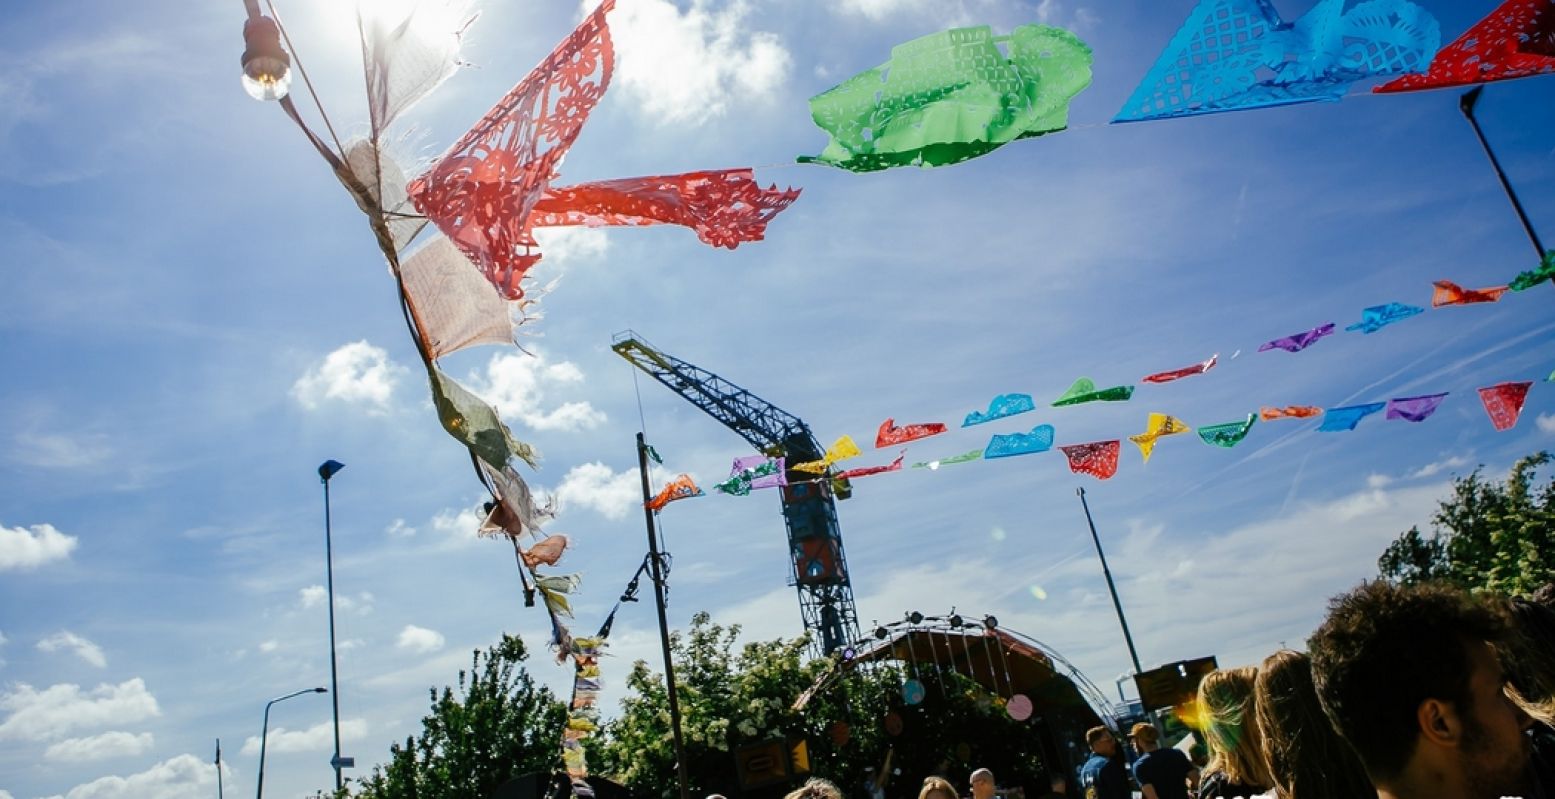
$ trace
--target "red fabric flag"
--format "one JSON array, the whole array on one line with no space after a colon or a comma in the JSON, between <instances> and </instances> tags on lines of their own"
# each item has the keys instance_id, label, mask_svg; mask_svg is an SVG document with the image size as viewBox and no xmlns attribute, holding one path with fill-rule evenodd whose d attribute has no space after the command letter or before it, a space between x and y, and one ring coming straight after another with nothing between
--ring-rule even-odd
<instances>
[{"instance_id":1,"label":"red fabric flag","mask_svg":"<svg viewBox=\"0 0 1555 799\"><path fill-rule=\"evenodd\" d=\"M1415 91L1488 82L1555 73L1555 0L1507 0L1487 16L1436 53L1425 74L1408 74L1372 89L1379 93Z\"/></svg>"},{"instance_id":2,"label":"red fabric flag","mask_svg":"<svg viewBox=\"0 0 1555 799\"><path fill-rule=\"evenodd\" d=\"M800 192L796 189L778 190L775 185L764 189L754 179L752 169L744 168L671 175L620 179L549 189L535 206L530 219L530 227L583 225L591 227L677 224L694 230L700 240L711 246L735 249L739 243L762 240L767 222L794 202Z\"/></svg>"},{"instance_id":3,"label":"red fabric flag","mask_svg":"<svg viewBox=\"0 0 1555 799\"><path fill-rule=\"evenodd\" d=\"M539 258L529 227L531 214L590 113L608 87L614 56L605 15L613 8L614 0L606 0L565 40L452 147L428 172L410 183L406 188L417 209L431 219L509 300L523 297L520 281Z\"/></svg>"},{"instance_id":4,"label":"red fabric flag","mask_svg":"<svg viewBox=\"0 0 1555 799\"><path fill-rule=\"evenodd\" d=\"M902 470L905 455L900 455L888 465L857 468L845 471L835 476L835 479L852 479Z\"/></svg>"},{"instance_id":5,"label":"red fabric flag","mask_svg":"<svg viewBox=\"0 0 1555 799\"><path fill-rule=\"evenodd\" d=\"M1264 421L1270 421L1283 418L1296 418L1300 419L1311 418L1322 414L1324 409L1313 406L1302 406L1270 407L1266 406L1260 409L1260 418Z\"/></svg>"},{"instance_id":6,"label":"red fabric flag","mask_svg":"<svg viewBox=\"0 0 1555 799\"><path fill-rule=\"evenodd\" d=\"M1496 430L1505 431L1516 425L1532 381L1509 382L1478 389L1483 404Z\"/></svg>"},{"instance_id":7,"label":"red fabric flag","mask_svg":"<svg viewBox=\"0 0 1555 799\"><path fill-rule=\"evenodd\" d=\"M877 449L901 444L946 432L948 427L943 423L932 423L912 424L901 427L895 427L893 418L888 418L880 425L874 445Z\"/></svg>"},{"instance_id":8,"label":"red fabric flag","mask_svg":"<svg viewBox=\"0 0 1555 799\"><path fill-rule=\"evenodd\" d=\"M1440 280L1433 283L1434 287L1432 307L1437 308L1447 306L1497 302L1508 290L1507 286L1492 287L1481 289L1465 289L1450 281Z\"/></svg>"},{"instance_id":9,"label":"red fabric flag","mask_svg":"<svg viewBox=\"0 0 1555 799\"><path fill-rule=\"evenodd\" d=\"M1194 365L1174 370L1166 371L1150 375L1142 378L1142 382L1149 383L1166 383L1187 377L1205 373L1214 367L1218 360L1218 354L1205 361Z\"/></svg>"},{"instance_id":10,"label":"red fabric flag","mask_svg":"<svg viewBox=\"0 0 1555 799\"><path fill-rule=\"evenodd\" d=\"M1115 475L1117 469L1120 449L1120 439L1076 445L1059 446L1068 459L1071 472L1079 474L1087 474L1104 481Z\"/></svg>"}]
</instances>

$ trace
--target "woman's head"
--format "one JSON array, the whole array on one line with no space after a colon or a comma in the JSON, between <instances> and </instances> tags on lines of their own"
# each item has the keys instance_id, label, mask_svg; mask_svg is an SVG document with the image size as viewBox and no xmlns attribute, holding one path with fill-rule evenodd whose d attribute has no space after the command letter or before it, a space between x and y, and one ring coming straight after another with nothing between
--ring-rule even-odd
<instances>
[{"instance_id":1,"label":"woman's head","mask_svg":"<svg viewBox=\"0 0 1555 799\"><path fill-rule=\"evenodd\" d=\"M1214 670L1201 681L1197 696L1202 722L1202 730L1212 757L1206 770L1223 772L1228 781L1236 784L1266 788L1274 785L1262 752L1255 717L1254 694L1257 667Z\"/></svg>"},{"instance_id":2,"label":"woman's head","mask_svg":"<svg viewBox=\"0 0 1555 799\"><path fill-rule=\"evenodd\" d=\"M1357 755L1333 728L1320 703L1313 683L1310 658L1306 654L1282 649L1265 659L1256 676L1254 692L1258 733L1270 774L1283 799L1347 799L1351 797L1373 797L1376 793Z\"/></svg>"},{"instance_id":3,"label":"woman's head","mask_svg":"<svg viewBox=\"0 0 1555 799\"><path fill-rule=\"evenodd\" d=\"M919 794L919 799L957 799L957 793L953 785L946 779L936 776L932 776L925 779Z\"/></svg>"}]
</instances>

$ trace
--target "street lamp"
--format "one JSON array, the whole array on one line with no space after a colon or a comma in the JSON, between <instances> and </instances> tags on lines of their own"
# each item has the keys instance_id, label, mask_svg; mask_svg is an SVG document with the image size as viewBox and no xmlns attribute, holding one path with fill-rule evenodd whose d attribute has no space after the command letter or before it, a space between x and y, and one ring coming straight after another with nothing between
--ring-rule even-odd
<instances>
[{"instance_id":1,"label":"street lamp","mask_svg":"<svg viewBox=\"0 0 1555 799\"><path fill-rule=\"evenodd\" d=\"M300 690L271 700L266 704L264 714L264 721L262 729L260 757L258 771L258 780L256 794L256 799L262 799L263 782L268 728L268 717L272 704L307 693L324 693L328 690L322 687L313 688Z\"/></svg>"},{"instance_id":2,"label":"street lamp","mask_svg":"<svg viewBox=\"0 0 1555 799\"><path fill-rule=\"evenodd\" d=\"M343 786L341 770L345 762L340 756L340 734L334 614L335 601L333 596L331 522L329 491L329 479L345 467L343 463L330 459L320 465L317 470L323 484L326 528L326 559L331 672L331 682L334 734L334 756L330 762L335 771L337 793Z\"/></svg>"}]
</instances>

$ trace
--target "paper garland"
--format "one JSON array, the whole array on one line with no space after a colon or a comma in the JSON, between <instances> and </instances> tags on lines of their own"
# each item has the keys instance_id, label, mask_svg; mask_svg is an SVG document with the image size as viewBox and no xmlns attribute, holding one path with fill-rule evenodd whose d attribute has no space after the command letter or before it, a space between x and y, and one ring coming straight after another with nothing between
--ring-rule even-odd
<instances>
[{"instance_id":1,"label":"paper garland","mask_svg":"<svg viewBox=\"0 0 1555 799\"><path fill-rule=\"evenodd\" d=\"M1106 480L1115 475L1118 465L1120 446L1120 440L1111 440L1075 445L1060 446L1060 450L1066 455L1071 472L1078 474L1086 474L1101 480Z\"/></svg>"},{"instance_id":2,"label":"paper garland","mask_svg":"<svg viewBox=\"0 0 1555 799\"><path fill-rule=\"evenodd\" d=\"M1379 402L1328 409L1324 413L1323 423L1318 427L1318 432L1340 432L1354 430L1361 420L1367 416L1383 410L1385 403Z\"/></svg>"},{"instance_id":3,"label":"paper garland","mask_svg":"<svg viewBox=\"0 0 1555 799\"><path fill-rule=\"evenodd\" d=\"M905 455L900 455L888 465L866 467L862 467L844 471L837 475L835 479L854 479L902 470Z\"/></svg>"},{"instance_id":4,"label":"paper garland","mask_svg":"<svg viewBox=\"0 0 1555 799\"><path fill-rule=\"evenodd\" d=\"M1198 433L1202 441L1210 445L1228 448L1234 447L1244 439L1259 418L1258 414L1249 413L1245 419L1241 421L1199 427Z\"/></svg>"},{"instance_id":5,"label":"paper garland","mask_svg":"<svg viewBox=\"0 0 1555 799\"><path fill-rule=\"evenodd\" d=\"M618 179L550 189L535 203L529 223L532 227L569 226L639 226L674 224L692 229L704 244L733 250L741 243L763 240L767 223L793 203L801 192L795 189L762 188L755 180L751 169L743 168L672 175Z\"/></svg>"},{"instance_id":6,"label":"paper garland","mask_svg":"<svg viewBox=\"0 0 1555 799\"><path fill-rule=\"evenodd\" d=\"M1509 286L1490 287L1481 289L1465 289L1450 281L1440 280L1433 283L1434 288L1431 307L1438 308L1455 305L1462 305L1497 302L1509 290Z\"/></svg>"},{"instance_id":7,"label":"paper garland","mask_svg":"<svg viewBox=\"0 0 1555 799\"><path fill-rule=\"evenodd\" d=\"M1496 430L1503 431L1510 429L1517 423L1532 381L1506 382L1492 386L1478 389L1484 407Z\"/></svg>"},{"instance_id":8,"label":"paper garland","mask_svg":"<svg viewBox=\"0 0 1555 799\"><path fill-rule=\"evenodd\" d=\"M1134 386L1118 386L1106 389L1097 390L1094 383L1091 379L1083 377L1075 381L1067 391L1050 405L1057 407L1100 401L1126 401L1130 399L1134 391Z\"/></svg>"},{"instance_id":9,"label":"paper garland","mask_svg":"<svg viewBox=\"0 0 1555 799\"><path fill-rule=\"evenodd\" d=\"M662 489L651 499L644 506L653 511L659 511L670 503L682 499L703 496L703 492L695 483L689 475L681 474Z\"/></svg>"},{"instance_id":10,"label":"paper garland","mask_svg":"<svg viewBox=\"0 0 1555 799\"><path fill-rule=\"evenodd\" d=\"M1144 433L1133 435L1128 438L1140 449L1144 462L1148 463L1152 454L1156 442L1163 437L1190 432L1191 428L1180 420L1167 414L1153 412L1148 415L1146 429Z\"/></svg>"},{"instance_id":11,"label":"paper garland","mask_svg":"<svg viewBox=\"0 0 1555 799\"><path fill-rule=\"evenodd\" d=\"M786 485L785 458L770 458L760 455L736 458L733 463L729 478L725 481L714 486L720 492L737 496L746 496L753 490Z\"/></svg>"},{"instance_id":12,"label":"paper garland","mask_svg":"<svg viewBox=\"0 0 1555 799\"><path fill-rule=\"evenodd\" d=\"M1367 307L1363 311L1361 322L1345 327L1346 332L1360 331L1366 334L1374 333L1387 326L1423 313L1425 309L1396 302L1391 302L1384 305Z\"/></svg>"},{"instance_id":13,"label":"paper garland","mask_svg":"<svg viewBox=\"0 0 1555 799\"><path fill-rule=\"evenodd\" d=\"M1009 417L1035 410L1035 405L1031 396L1026 394L1002 394L992 399L986 412L970 412L963 420L962 427L967 427Z\"/></svg>"},{"instance_id":14,"label":"paper garland","mask_svg":"<svg viewBox=\"0 0 1555 799\"><path fill-rule=\"evenodd\" d=\"M1259 416L1264 421L1271 421L1284 418L1304 419L1322 415L1323 410L1315 406L1297 406L1271 407L1265 406L1260 409Z\"/></svg>"},{"instance_id":15,"label":"paper garland","mask_svg":"<svg viewBox=\"0 0 1555 799\"><path fill-rule=\"evenodd\" d=\"M1319 340L1334 333L1336 323L1328 323L1313 329L1270 341L1260 346L1258 351L1262 352L1274 349L1281 349L1293 353L1298 352L1310 346Z\"/></svg>"},{"instance_id":16,"label":"paper garland","mask_svg":"<svg viewBox=\"0 0 1555 799\"><path fill-rule=\"evenodd\" d=\"M1161 384L1178 380L1187 377L1206 373L1216 365L1218 358L1218 354L1212 356L1204 362L1179 369L1161 372L1144 377L1141 382L1156 384Z\"/></svg>"},{"instance_id":17,"label":"paper garland","mask_svg":"<svg viewBox=\"0 0 1555 799\"><path fill-rule=\"evenodd\" d=\"M934 470L943 465L952 465L974 461L982 459L984 450L976 449L952 457L930 461L914 463L912 468L927 468Z\"/></svg>"},{"instance_id":18,"label":"paper garland","mask_svg":"<svg viewBox=\"0 0 1555 799\"><path fill-rule=\"evenodd\" d=\"M1434 413L1448 393L1444 393L1405 398L1397 398L1388 400L1385 418L1390 420L1401 419L1411 422L1422 422Z\"/></svg>"},{"instance_id":19,"label":"paper garland","mask_svg":"<svg viewBox=\"0 0 1555 799\"><path fill-rule=\"evenodd\" d=\"M1003 435L994 435L983 452L984 459L994 459L1043 452L1051 449L1055 439L1055 430L1052 425L1044 424L1035 427L1028 433L1018 433Z\"/></svg>"},{"instance_id":20,"label":"paper garland","mask_svg":"<svg viewBox=\"0 0 1555 799\"><path fill-rule=\"evenodd\" d=\"M1377 93L1405 92L1482 83L1555 73L1555 5L1549 0L1507 0L1452 42L1438 51L1423 74L1409 74L1374 88Z\"/></svg>"},{"instance_id":21,"label":"paper garland","mask_svg":"<svg viewBox=\"0 0 1555 799\"><path fill-rule=\"evenodd\" d=\"M434 367L428 366L434 404L440 421L447 432L456 439L463 443L485 463L499 470L505 467L510 459L517 457L532 466L537 466L538 455L532 447L515 439L494 408Z\"/></svg>"},{"instance_id":22,"label":"paper garland","mask_svg":"<svg viewBox=\"0 0 1555 799\"><path fill-rule=\"evenodd\" d=\"M1509 287L1512 291L1524 291L1544 282L1555 280L1555 251L1549 251L1544 255L1539 266L1534 270L1520 273L1510 282Z\"/></svg>"},{"instance_id":23,"label":"paper garland","mask_svg":"<svg viewBox=\"0 0 1555 799\"><path fill-rule=\"evenodd\" d=\"M946 432L948 428L944 423L934 423L912 424L901 427L895 427L893 418L887 418L881 425L877 433L874 446L878 449L902 444Z\"/></svg>"},{"instance_id":24,"label":"paper garland","mask_svg":"<svg viewBox=\"0 0 1555 799\"><path fill-rule=\"evenodd\" d=\"M831 466L838 462L860 456L862 452L850 436L844 435L839 438L825 452L821 460L805 462L790 466L791 470L818 474L823 473Z\"/></svg>"}]
</instances>

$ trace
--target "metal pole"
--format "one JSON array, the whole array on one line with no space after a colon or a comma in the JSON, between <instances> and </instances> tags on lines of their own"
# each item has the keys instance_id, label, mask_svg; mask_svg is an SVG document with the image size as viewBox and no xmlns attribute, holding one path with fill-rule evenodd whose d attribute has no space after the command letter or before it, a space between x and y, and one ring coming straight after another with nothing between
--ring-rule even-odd
<instances>
[{"instance_id":1,"label":"metal pole","mask_svg":"<svg viewBox=\"0 0 1555 799\"><path fill-rule=\"evenodd\" d=\"M221 755L219 737L216 742L216 752L215 763L218 774L218 799L224 799L224 788L223 779L221 771Z\"/></svg>"},{"instance_id":2,"label":"metal pole","mask_svg":"<svg viewBox=\"0 0 1555 799\"><path fill-rule=\"evenodd\" d=\"M636 436L648 539L650 575L654 585L654 594L657 610L666 679L667 692L677 764L677 776L680 799L689 799L687 767L681 729L681 720L670 643L664 594L664 579L662 573L653 510L646 505L652 498L648 470L648 451L643 433L639 432Z\"/></svg>"},{"instance_id":3,"label":"metal pole","mask_svg":"<svg viewBox=\"0 0 1555 799\"><path fill-rule=\"evenodd\" d=\"M334 613L335 605L333 593L332 564L332 541L329 480L336 470L327 469L335 461L327 461L319 470L324 488L324 495L326 530L326 550L328 609L330 648L331 691L333 718L334 755L332 764L335 774L336 789L338 793L343 786L342 772L340 757L340 730L336 646Z\"/></svg>"},{"instance_id":4,"label":"metal pole","mask_svg":"<svg viewBox=\"0 0 1555 799\"><path fill-rule=\"evenodd\" d=\"M1525 231L1536 250L1537 257L1542 259L1547 252L1532 226L1524 209L1508 180L1496 156L1490 146L1474 114L1474 109L1484 87L1480 84L1460 97L1460 109L1471 125L1520 221Z\"/></svg>"},{"instance_id":5,"label":"metal pole","mask_svg":"<svg viewBox=\"0 0 1555 799\"><path fill-rule=\"evenodd\" d=\"M1124 614L1107 562L1085 497L1084 487L1077 489L1102 568L1129 652L1136 675L1143 671Z\"/></svg>"},{"instance_id":6,"label":"metal pole","mask_svg":"<svg viewBox=\"0 0 1555 799\"><path fill-rule=\"evenodd\" d=\"M300 690L271 700L265 706L261 740L261 746L256 793L256 799L262 799L263 782L266 751L268 724L268 715L273 704L307 693L321 693L327 691L323 687Z\"/></svg>"}]
</instances>

